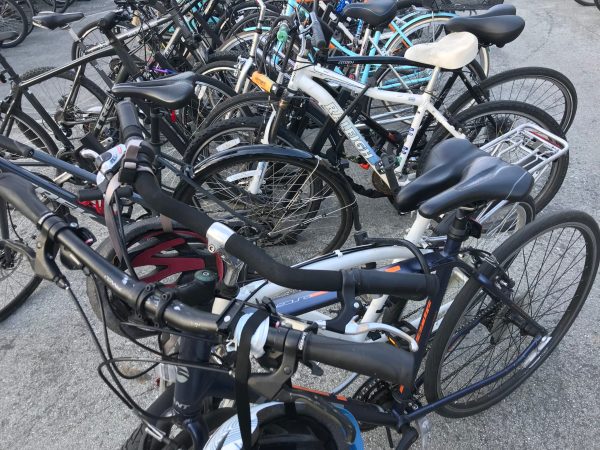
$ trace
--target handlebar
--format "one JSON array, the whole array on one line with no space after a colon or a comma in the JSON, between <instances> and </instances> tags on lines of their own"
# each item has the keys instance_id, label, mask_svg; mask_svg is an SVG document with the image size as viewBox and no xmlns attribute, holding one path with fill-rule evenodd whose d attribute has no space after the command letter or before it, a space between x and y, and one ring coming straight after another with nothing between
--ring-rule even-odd
<instances>
[{"instance_id":1,"label":"handlebar","mask_svg":"<svg viewBox=\"0 0 600 450\"><path fill-rule=\"evenodd\" d=\"M153 294L146 283L133 279L99 255L91 248L60 218L38 199L32 185L14 174L2 173L0 177L0 196L41 228L56 230L52 239L76 257L82 265L86 267L131 307L136 308L141 305L142 314L148 318L154 318L160 308L161 297ZM297 349L297 355L305 360L316 361L369 376L373 376L394 383L406 383L412 375L414 360L410 353L387 344L350 342L328 337L306 333ZM161 318L166 324L176 329L192 333L219 333L218 322L219 316L197 309L174 299L164 311ZM284 351L287 333L301 333L302 332L281 327L270 327L265 344L267 348L277 351ZM327 271L310 271L311 274ZM385 363L394 360L394 365Z\"/></svg>"}]
</instances>

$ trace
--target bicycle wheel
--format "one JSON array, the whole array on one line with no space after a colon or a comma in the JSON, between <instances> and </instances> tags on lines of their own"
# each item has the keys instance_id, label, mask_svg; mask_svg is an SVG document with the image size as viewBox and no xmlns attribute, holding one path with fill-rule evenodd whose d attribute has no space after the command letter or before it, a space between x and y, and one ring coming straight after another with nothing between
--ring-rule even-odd
<instances>
[{"instance_id":1,"label":"bicycle wheel","mask_svg":"<svg viewBox=\"0 0 600 450\"><path fill-rule=\"evenodd\" d=\"M107 97L106 93L90 79L83 77L75 87L75 71L67 71L59 74L51 78L35 84L29 87L29 91L34 95L58 125L66 136L77 146L82 138L92 130L96 123L103 105ZM41 123L49 133L53 133L49 124L43 120L39 114L24 97L21 103L21 109ZM20 77L24 81L28 80L52 70L52 67L39 67L26 72ZM68 107L67 102L72 92L77 92L72 97Z\"/></svg>"},{"instance_id":2,"label":"bicycle wheel","mask_svg":"<svg viewBox=\"0 0 600 450\"><path fill-rule=\"evenodd\" d=\"M25 13L21 7L13 0L0 0L0 32L4 32L13 31L18 33L18 36L12 40L4 41L0 47L3 48L7 48L14 47L24 40L28 33L28 21Z\"/></svg>"},{"instance_id":3,"label":"bicycle wheel","mask_svg":"<svg viewBox=\"0 0 600 450\"><path fill-rule=\"evenodd\" d=\"M594 6L596 2L595 1L581 0L574 0L579 4L585 6Z\"/></svg>"},{"instance_id":4,"label":"bicycle wheel","mask_svg":"<svg viewBox=\"0 0 600 450\"><path fill-rule=\"evenodd\" d=\"M34 119L16 108L11 114L9 122L3 134L5 136L39 150L41 150L52 155L56 155L58 151L56 144L49 134ZM2 157L10 158L14 158L14 155L10 155L5 153Z\"/></svg>"},{"instance_id":5,"label":"bicycle wheel","mask_svg":"<svg viewBox=\"0 0 600 450\"><path fill-rule=\"evenodd\" d=\"M41 278L36 276L29 263L24 256L0 242L0 322L5 320L17 310L30 297L42 280ZM27 219L3 200L0 200L0 236L2 240L11 240L35 248L35 243L37 236L37 230Z\"/></svg>"},{"instance_id":6,"label":"bicycle wheel","mask_svg":"<svg viewBox=\"0 0 600 450\"><path fill-rule=\"evenodd\" d=\"M192 442L191 437L169 418L172 413L175 385L168 387L150 406L147 410L148 413L159 417L165 417L165 420L157 421L150 420L150 423L170 437L172 444L166 445L160 442L150 435L145 424L140 424L133 432L121 448L121 450L158 450L172 448L174 443L178 448L188 448L192 447ZM220 399L206 398L203 404L201 413L208 429L213 431L236 413L235 408L229 407L219 407Z\"/></svg>"},{"instance_id":7,"label":"bicycle wheel","mask_svg":"<svg viewBox=\"0 0 600 450\"><path fill-rule=\"evenodd\" d=\"M18 0L18 4L23 10L26 16L28 25L27 30L27 34L31 33L33 29L33 25L32 18L36 13L35 8L31 0Z\"/></svg>"},{"instance_id":8,"label":"bicycle wheel","mask_svg":"<svg viewBox=\"0 0 600 450\"><path fill-rule=\"evenodd\" d=\"M518 126L525 123L533 123L558 136L562 136L563 132L555 120L537 107L520 102L510 101L495 101L474 106L453 117L456 128L463 132L472 143L478 146L482 146ZM534 174L535 184L531 193L536 207L536 212L540 212L552 199L559 190L566 175L570 157L566 154L544 167ZM421 174L429 153L434 146L443 140L451 137L451 134L444 128L438 125L421 154L417 174ZM517 162L523 155L516 150L505 154L501 157L509 162Z\"/></svg>"},{"instance_id":9,"label":"bicycle wheel","mask_svg":"<svg viewBox=\"0 0 600 450\"><path fill-rule=\"evenodd\" d=\"M600 231L594 219L585 213L569 211L555 213L537 220L518 232L495 251L494 255L514 283L510 291L510 298L549 332L528 357L511 372L489 385L436 411L448 417L463 417L479 413L503 399L523 383L546 359L557 346L569 329L582 308L595 279L599 261L598 246ZM525 332L502 303L484 293L475 280L470 280L456 298L442 322L427 359L424 381L425 395L430 403L489 377L514 364L534 338ZM494 280L494 268L484 262L480 271Z\"/></svg>"},{"instance_id":10,"label":"bicycle wheel","mask_svg":"<svg viewBox=\"0 0 600 450\"><path fill-rule=\"evenodd\" d=\"M480 82L479 86L490 101L501 100L510 100L524 102L540 108L555 119L565 133L569 130L575 118L578 101L576 89L570 80L564 75L557 71L541 67L524 67L505 71L490 77ZM465 92L448 107L448 114L456 114L475 104L472 96L469 92Z\"/></svg>"},{"instance_id":11,"label":"bicycle wheel","mask_svg":"<svg viewBox=\"0 0 600 450\"><path fill-rule=\"evenodd\" d=\"M247 147L224 152L211 159L201 168L197 168L194 180L196 187L182 183L175 193L175 198L201 209L214 219L225 223L266 250L275 259L287 265L291 265L338 248L346 241L353 223L354 196L344 181L326 162L301 151L274 147Z\"/></svg>"},{"instance_id":12,"label":"bicycle wheel","mask_svg":"<svg viewBox=\"0 0 600 450\"><path fill-rule=\"evenodd\" d=\"M87 24L77 32L78 41L73 42L71 49L71 59L74 60L105 45L109 46L107 39L100 31L97 20ZM101 71L109 76L113 74L113 69L112 64L113 60L118 61L117 55L101 58L97 58L94 62ZM133 24L121 22L113 28L114 35L118 35L134 27ZM94 71L88 71L89 76L94 76L94 81L100 82L101 78L96 79Z\"/></svg>"},{"instance_id":13,"label":"bicycle wheel","mask_svg":"<svg viewBox=\"0 0 600 450\"><path fill-rule=\"evenodd\" d=\"M237 58L231 53L227 53L231 55L218 60L213 60L213 61L195 68L194 72L200 75L211 77L225 84L232 89L235 89L238 77Z\"/></svg>"}]
</instances>

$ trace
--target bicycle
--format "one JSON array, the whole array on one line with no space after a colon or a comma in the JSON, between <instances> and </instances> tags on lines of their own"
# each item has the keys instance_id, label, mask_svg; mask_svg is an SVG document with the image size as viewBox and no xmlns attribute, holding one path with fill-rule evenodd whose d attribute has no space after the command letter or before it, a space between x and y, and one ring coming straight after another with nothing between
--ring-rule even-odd
<instances>
[{"instance_id":1,"label":"bicycle","mask_svg":"<svg viewBox=\"0 0 600 450\"><path fill-rule=\"evenodd\" d=\"M86 268L106 280L125 302L154 325L154 330L178 334L180 343L177 358L162 356L162 362L179 367L175 388L167 390L151 408L152 414L142 411L119 383L117 363L125 360L152 363L157 359L117 358L102 353L102 367L108 369L114 391L144 419L141 427L133 432L130 448L148 448L157 442L164 447L175 441L194 448L202 448L208 437L206 420L210 415L213 430L233 413L228 410L225 418L202 413L205 397L235 398L241 436L246 446L250 435L247 423L250 412L248 402L260 398L286 403L304 401L330 412L331 401L351 414L358 422L388 427L402 435L397 448L408 448L419 437L419 421L432 412L467 415L486 409L512 392L544 362L566 333L586 299L598 269L600 230L591 216L577 212L549 215L514 234L493 256L460 247L472 230L467 225L468 213L463 209L442 249L405 261L384 273L372 270L336 271L305 271L284 267L270 260L262 251L197 210L176 203L162 193L151 172L139 172L134 183L137 191L165 213L208 238L209 249L248 261L260 261L259 270L277 284L289 288L339 292L343 312L328 323L307 323L277 312L263 304L253 304L251 311L245 301L230 301L217 314L203 311L212 305L215 277L207 273L198 281L197 292L204 292L191 304L181 300L177 290L155 290L121 272L86 246L77 234L39 202L30 187L10 175L0 175L0 195L40 228L42 245L71 259L73 269ZM350 343L319 334L324 329L344 331L357 294L366 292L395 294L399 298L425 298L426 306L413 341L401 334L391 336L394 343ZM438 186L437 194L424 193L425 179L413 182L405 192L406 207L418 200L423 216L432 216L468 202L524 199L534 182L530 173L482 153L470 162L488 163L504 172L503 177L489 177L473 172L459 179L454 187ZM537 248L534 244L559 229L571 231L566 250L573 249L576 281L554 293L556 274L551 274L541 299L554 295L562 299L573 295L561 320L548 322L527 306L527 298L515 295L521 285L513 275L522 276L529 264L511 267L531 242L541 253L536 261L555 263L546 251L552 243ZM373 377L391 385L393 411L370 402L307 390L289 383L300 361L314 361ZM433 389L441 385L440 372L455 348L471 336L484 334L483 342L514 344L510 333L517 333L518 344L476 381L449 393ZM469 290L484 291L490 300L464 294L460 303L454 301L439 327L427 359L424 378L418 377L418 370L436 322L436 315L454 266L470 277ZM276 369L265 374L248 373L249 351ZM209 365L210 350L215 341L224 359ZM138 163L151 169L152 151L138 153ZM413 395L422 384L430 402L424 407ZM60 270L53 277L77 301ZM466 322L456 322L473 305L480 305ZM56 268L45 252L39 252L36 260ZM128 146L144 135L139 129L130 132ZM473 257L472 266L457 256L464 251ZM221 343L232 336L235 344L225 347ZM121 117L121 126L137 126ZM213 338L208 342L196 339L200 335ZM484 397L472 399L472 394L484 392ZM180 421L184 410L190 421ZM465 145L451 140L446 146ZM237 349L234 359L224 357ZM238 385L233 386L232 369Z\"/></svg>"}]
</instances>

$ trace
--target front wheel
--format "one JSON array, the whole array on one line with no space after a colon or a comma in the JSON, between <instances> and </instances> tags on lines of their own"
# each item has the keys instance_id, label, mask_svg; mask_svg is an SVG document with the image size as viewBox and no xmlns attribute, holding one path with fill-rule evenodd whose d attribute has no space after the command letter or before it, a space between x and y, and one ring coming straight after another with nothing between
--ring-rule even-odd
<instances>
[{"instance_id":1,"label":"front wheel","mask_svg":"<svg viewBox=\"0 0 600 450\"><path fill-rule=\"evenodd\" d=\"M492 253L515 286L507 290L509 298L547 331L536 346L534 338L505 304L482 290L479 282L472 278L460 292L443 319L428 356L424 376L425 395L430 404L464 388L483 381L515 365L506 375L472 393L438 409L439 414L449 417L464 417L479 413L502 400L521 385L550 355L570 328L586 300L595 279L599 263L598 244L600 240L600 231L594 219L585 212L565 211L548 215L535 221L516 233ZM498 270L486 262L480 268L480 273L498 283ZM526 357L522 357L527 347L533 345L533 350Z\"/></svg>"}]
</instances>

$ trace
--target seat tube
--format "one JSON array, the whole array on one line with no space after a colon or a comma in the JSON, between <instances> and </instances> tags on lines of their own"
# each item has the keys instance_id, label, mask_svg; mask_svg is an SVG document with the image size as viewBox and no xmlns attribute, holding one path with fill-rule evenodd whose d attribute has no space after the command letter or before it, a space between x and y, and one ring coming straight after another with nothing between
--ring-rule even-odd
<instances>
[{"instance_id":1,"label":"seat tube","mask_svg":"<svg viewBox=\"0 0 600 450\"><path fill-rule=\"evenodd\" d=\"M378 45L381 37L381 31L377 30L374 35L372 44L369 52L369 56L375 56L377 52ZM371 68L371 64L366 64L362 72L361 83L366 84L369 78Z\"/></svg>"}]
</instances>

